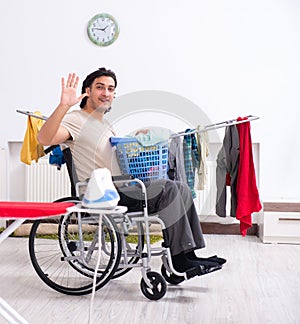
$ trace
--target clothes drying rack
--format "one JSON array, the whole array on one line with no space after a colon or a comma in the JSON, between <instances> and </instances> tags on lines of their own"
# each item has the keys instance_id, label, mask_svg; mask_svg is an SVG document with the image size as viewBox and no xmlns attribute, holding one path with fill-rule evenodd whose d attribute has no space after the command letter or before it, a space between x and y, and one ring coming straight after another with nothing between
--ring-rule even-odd
<instances>
[{"instance_id":1,"label":"clothes drying rack","mask_svg":"<svg viewBox=\"0 0 300 324\"><path fill-rule=\"evenodd\" d=\"M252 115L246 115L243 120L232 119L212 124L203 126L203 128L199 129L192 129L191 131L187 132L183 131L181 132L177 132L171 135L170 138L198 133L204 132L221 128L235 125L247 122L250 122L259 119L260 117ZM19 113L24 114L28 116L34 117L39 119L46 120L48 119L48 117L41 115L37 115L32 112L23 110L15 110Z\"/></svg>"},{"instance_id":2,"label":"clothes drying rack","mask_svg":"<svg viewBox=\"0 0 300 324\"><path fill-rule=\"evenodd\" d=\"M41 115L37 115L30 111L20 110L16 110L16 112L27 115L28 116L34 117L39 119L46 120L48 119L48 117Z\"/></svg>"},{"instance_id":3,"label":"clothes drying rack","mask_svg":"<svg viewBox=\"0 0 300 324\"><path fill-rule=\"evenodd\" d=\"M227 127L247 122L250 122L259 119L260 117L252 115L248 115L241 120L234 119L228 120L221 122L208 125L204 126L200 129L193 129L187 132L185 131L175 133L170 136L170 138L172 138L187 135L191 135L196 133L200 133L225 127Z\"/></svg>"}]
</instances>

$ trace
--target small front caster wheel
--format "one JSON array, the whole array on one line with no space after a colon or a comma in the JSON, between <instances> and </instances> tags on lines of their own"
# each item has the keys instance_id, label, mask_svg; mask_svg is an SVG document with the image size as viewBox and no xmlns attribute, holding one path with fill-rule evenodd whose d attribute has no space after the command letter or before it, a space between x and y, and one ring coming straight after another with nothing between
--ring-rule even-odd
<instances>
[{"instance_id":1,"label":"small front caster wheel","mask_svg":"<svg viewBox=\"0 0 300 324\"><path fill-rule=\"evenodd\" d=\"M142 292L148 299L153 300L158 300L164 296L166 292L167 288L167 285L165 280L159 273L150 271L151 272L147 272L147 277L152 285L152 288L148 287L146 283L142 277L140 284L140 285Z\"/></svg>"}]
</instances>

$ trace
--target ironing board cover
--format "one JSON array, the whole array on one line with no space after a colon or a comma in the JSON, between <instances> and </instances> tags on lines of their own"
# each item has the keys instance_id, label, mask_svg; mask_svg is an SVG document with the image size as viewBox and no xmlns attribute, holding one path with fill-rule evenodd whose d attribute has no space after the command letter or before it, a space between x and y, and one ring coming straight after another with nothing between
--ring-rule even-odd
<instances>
[{"instance_id":1,"label":"ironing board cover","mask_svg":"<svg viewBox=\"0 0 300 324\"><path fill-rule=\"evenodd\" d=\"M2 201L0 204L0 218L37 218L49 216L53 216L62 214L66 213L66 209L74 205L74 203L66 202L22 202L6 201Z\"/></svg>"}]
</instances>

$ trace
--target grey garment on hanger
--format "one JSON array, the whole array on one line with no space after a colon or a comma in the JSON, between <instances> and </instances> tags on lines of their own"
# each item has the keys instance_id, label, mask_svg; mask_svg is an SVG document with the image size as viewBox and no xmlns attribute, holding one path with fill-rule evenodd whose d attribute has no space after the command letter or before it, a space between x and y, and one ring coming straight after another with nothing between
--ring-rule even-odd
<instances>
[{"instance_id":1,"label":"grey garment on hanger","mask_svg":"<svg viewBox=\"0 0 300 324\"><path fill-rule=\"evenodd\" d=\"M168 158L169 168L175 170L175 176L174 180L179 181L185 183L187 183L187 181L184 164L183 145L183 138L181 137L175 137L170 141L169 148L169 153Z\"/></svg>"},{"instance_id":2,"label":"grey garment on hanger","mask_svg":"<svg viewBox=\"0 0 300 324\"><path fill-rule=\"evenodd\" d=\"M236 216L237 200L236 188L237 182L238 173L239 157L239 136L238 131L236 125L232 125L234 126L226 127L224 140L223 141L223 145L217 156L216 182L217 186L216 213L218 216L225 217L226 215L226 202L227 198L226 187L226 178L227 172L230 176L231 203L230 216L234 217Z\"/></svg>"}]
</instances>

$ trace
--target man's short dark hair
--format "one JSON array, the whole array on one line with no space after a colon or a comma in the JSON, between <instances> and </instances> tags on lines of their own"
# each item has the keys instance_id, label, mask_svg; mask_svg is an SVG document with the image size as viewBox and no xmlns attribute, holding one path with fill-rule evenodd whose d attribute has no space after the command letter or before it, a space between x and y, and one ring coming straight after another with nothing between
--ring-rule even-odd
<instances>
[{"instance_id":1,"label":"man's short dark hair","mask_svg":"<svg viewBox=\"0 0 300 324\"><path fill-rule=\"evenodd\" d=\"M92 84L95 79L100 77L103 76L111 77L114 81L115 83L115 87L117 87L117 79L115 73L112 71L103 67L102 67L88 75L84 81L83 80L82 89L81 94L82 92L82 94L86 92L86 88L91 87ZM86 105L87 97L84 97L81 102L80 105L81 109L82 108Z\"/></svg>"}]
</instances>

